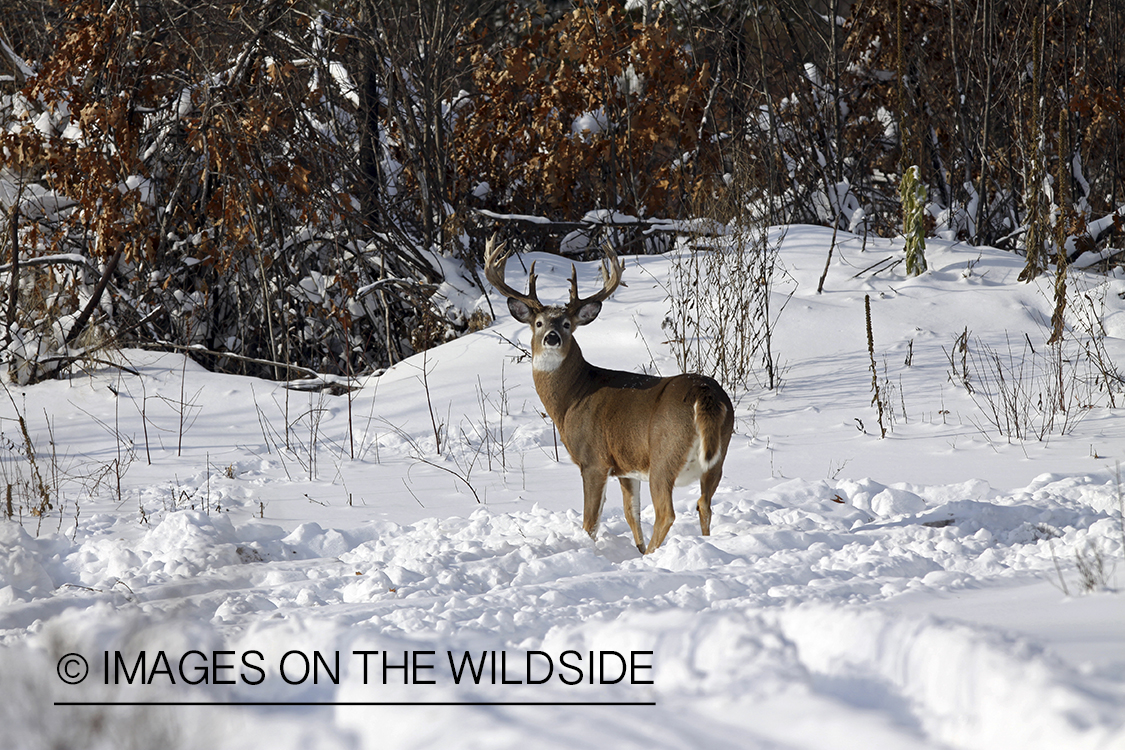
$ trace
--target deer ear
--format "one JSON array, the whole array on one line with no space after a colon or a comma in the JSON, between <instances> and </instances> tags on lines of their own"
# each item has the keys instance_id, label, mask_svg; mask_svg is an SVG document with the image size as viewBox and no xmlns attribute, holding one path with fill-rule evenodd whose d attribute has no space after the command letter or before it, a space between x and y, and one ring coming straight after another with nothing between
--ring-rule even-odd
<instances>
[{"instance_id":1,"label":"deer ear","mask_svg":"<svg viewBox=\"0 0 1125 750\"><path fill-rule=\"evenodd\" d=\"M507 304L510 312L513 317L522 323L529 324L533 317L532 311L527 304L514 298L507 298Z\"/></svg>"},{"instance_id":2,"label":"deer ear","mask_svg":"<svg viewBox=\"0 0 1125 750\"><path fill-rule=\"evenodd\" d=\"M601 311L602 305L601 301L592 301L581 306L576 312L575 317L576 324L580 326L585 325L595 320Z\"/></svg>"}]
</instances>

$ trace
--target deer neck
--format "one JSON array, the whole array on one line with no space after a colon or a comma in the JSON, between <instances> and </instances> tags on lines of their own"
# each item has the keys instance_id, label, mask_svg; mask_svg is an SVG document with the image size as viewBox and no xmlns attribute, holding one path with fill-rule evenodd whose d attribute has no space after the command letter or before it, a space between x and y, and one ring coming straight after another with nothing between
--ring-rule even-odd
<instances>
[{"instance_id":1,"label":"deer neck","mask_svg":"<svg viewBox=\"0 0 1125 750\"><path fill-rule=\"evenodd\" d=\"M548 367L537 366L533 359L533 378L537 392L548 414L561 431L563 428L567 411L589 382L590 366L584 358L577 342L572 340L566 355L539 363L552 365Z\"/></svg>"}]
</instances>

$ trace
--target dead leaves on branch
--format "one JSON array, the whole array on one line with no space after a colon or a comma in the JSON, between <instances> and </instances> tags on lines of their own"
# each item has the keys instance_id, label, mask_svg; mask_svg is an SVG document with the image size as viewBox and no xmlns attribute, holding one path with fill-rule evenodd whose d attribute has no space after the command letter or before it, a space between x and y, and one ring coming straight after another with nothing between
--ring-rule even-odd
<instances>
[{"instance_id":1,"label":"dead leaves on branch","mask_svg":"<svg viewBox=\"0 0 1125 750\"><path fill-rule=\"evenodd\" d=\"M252 213L285 212L293 205L300 221L337 220L336 199L329 197L327 207L310 202L317 184L333 182L316 171L331 160L319 152L331 148L297 112L294 103L325 98L310 91L310 74L291 61L275 59L258 49L262 38L245 39L250 21L242 17L202 19L207 5L174 13L164 4L143 5L80 0L63 4L53 54L39 65L23 91L29 110L18 125L0 134L0 145L16 156L27 177L47 179L52 189L77 202L74 210L59 218L46 251L58 252L74 234L93 234L90 252L103 258L123 245L128 262L152 261L170 229L180 237L200 235L212 251L203 254L204 262L224 265L241 254L255 251L263 239L263 227L254 223ZM230 65L246 50L252 51L235 76ZM296 13L293 22L300 27L304 15Z\"/></svg>"},{"instance_id":2,"label":"dead leaves on branch","mask_svg":"<svg viewBox=\"0 0 1125 750\"><path fill-rule=\"evenodd\" d=\"M572 219L597 206L634 212L670 216L681 215L700 165L714 158L713 124L719 118L718 105L704 126L706 102L711 83L708 65L695 65L668 22L646 24L633 20L613 4L580 5L550 26L534 26L517 46L496 50L477 44L467 46L461 60L472 68L476 95L460 113L455 128L457 177L464 182L486 181L505 202L505 210L549 213L561 219Z\"/></svg>"}]
</instances>

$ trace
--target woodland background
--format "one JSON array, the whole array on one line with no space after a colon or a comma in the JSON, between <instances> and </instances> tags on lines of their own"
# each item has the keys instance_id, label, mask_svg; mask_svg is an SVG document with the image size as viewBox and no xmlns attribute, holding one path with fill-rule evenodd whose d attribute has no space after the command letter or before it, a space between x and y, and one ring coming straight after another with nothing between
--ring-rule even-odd
<instances>
[{"instance_id":1,"label":"woodland background","mask_svg":"<svg viewBox=\"0 0 1125 750\"><path fill-rule=\"evenodd\" d=\"M910 166L919 168L926 233L1024 254L1026 279L1081 258L1118 263L1125 209L1125 5L1115 0L970 0L521 2L429 0L239 0L0 0L0 200L3 206L1 320L5 363L22 382L51 376L115 344L189 348L208 367L275 378L315 373L348 376L375 371L491 320L478 271L485 238L498 228L529 248L579 254L609 238L625 252L660 252L674 232L714 232L732 223L825 225L846 232L892 237L903 231L900 181Z\"/></svg>"}]
</instances>

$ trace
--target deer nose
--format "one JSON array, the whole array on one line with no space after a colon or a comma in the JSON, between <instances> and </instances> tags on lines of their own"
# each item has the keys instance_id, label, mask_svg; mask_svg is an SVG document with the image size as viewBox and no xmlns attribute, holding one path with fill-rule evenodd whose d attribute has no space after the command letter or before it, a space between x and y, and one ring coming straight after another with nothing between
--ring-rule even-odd
<instances>
[{"instance_id":1,"label":"deer nose","mask_svg":"<svg viewBox=\"0 0 1125 750\"><path fill-rule=\"evenodd\" d=\"M557 347L561 345L561 339L557 331L551 330L544 336L544 344L551 347Z\"/></svg>"}]
</instances>

